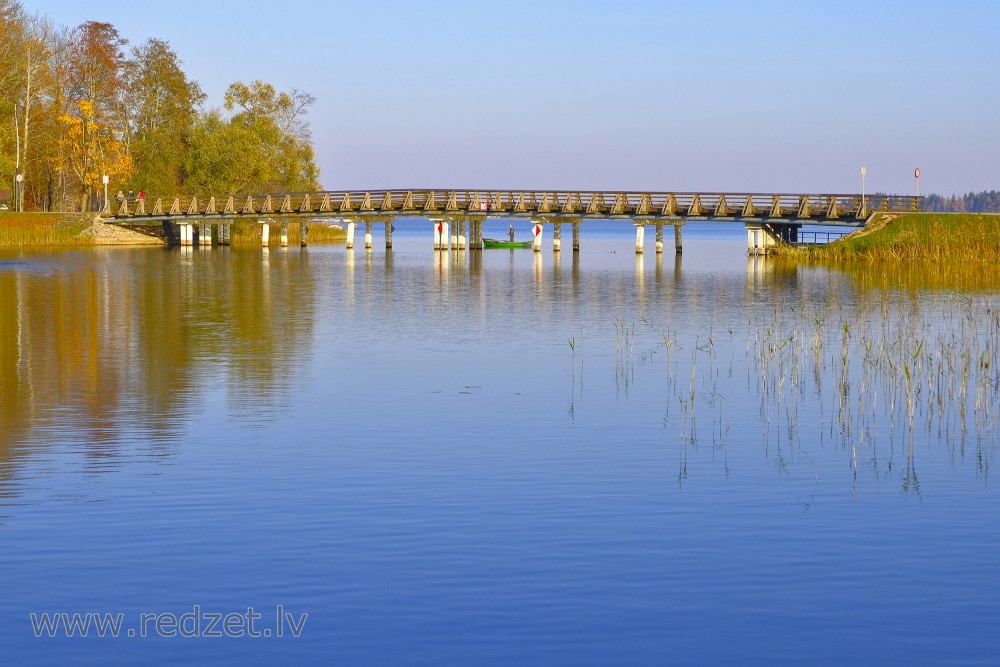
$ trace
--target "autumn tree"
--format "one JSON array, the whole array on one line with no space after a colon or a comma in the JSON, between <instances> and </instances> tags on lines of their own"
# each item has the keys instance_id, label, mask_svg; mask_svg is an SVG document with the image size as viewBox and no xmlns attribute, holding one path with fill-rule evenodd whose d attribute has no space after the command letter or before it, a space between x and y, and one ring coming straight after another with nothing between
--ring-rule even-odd
<instances>
[{"instance_id":1,"label":"autumn tree","mask_svg":"<svg viewBox=\"0 0 1000 667\"><path fill-rule=\"evenodd\" d=\"M67 75L67 88L71 103L69 112L61 118L67 132L60 144L67 150L68 169L81 189L81 208L89 210L96 206L100 196L101 176L106 173L115 177L115 184L126 180L133 170L127 151L124 147L121 108L123 49L127 43L112 25L91 21L79 27L70 43ZM115 160L128 160L120 163Z\"/></svg>"},{"instance_id":2,"label":"autumn tree","mask_svg":"<svg viewBox=\"0 0 1000 667\"><path fill-rule=\"evenodd\" d=\"M0 189L13 190L14 175L17 168L17 145L18 133L15 127L15 114L20 84L20 45L23 40L25 17L22 5L16 0L0 0L0 94L0 153Z\"/></svg>"}]
</instances>

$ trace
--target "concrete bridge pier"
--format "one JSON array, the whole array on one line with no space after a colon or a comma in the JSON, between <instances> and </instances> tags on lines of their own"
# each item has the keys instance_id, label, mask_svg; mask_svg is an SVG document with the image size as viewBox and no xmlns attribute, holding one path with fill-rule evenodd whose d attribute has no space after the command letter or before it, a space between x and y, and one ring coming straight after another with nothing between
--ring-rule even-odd
<instances>
[{"instance_id":1,"label":"concrete bridge pier","mask_svg":"<svg viewBox=\"0 0 1000 667\"><path fill-rule=\"evenodd\" d=\"M453 249L458 250L467 250L467 246L466 225L467 221L464 217L455 221L456 234Z\"/></svg>"},{"instance_id":2,"label":"concrete bridge pier","mask_svg":"<svg viewBox=\"0 0 1000 667\"><path fill-rule=\"evenodd\" d=\"M553 252L558 253L561 251L561 221L557 220L553 222Z\"/></svg>"},{"instance_id":3,"label":"concrete bridge pier","mask_svg":"<svg viewBox=\"0 0 1000 667\"><path fill-rule=\"evenodd\" d=\"M470 218L470 246L472 250L483 250L483 226L484 218Z\"/></svg>"},{"instance_id":4,"label":"concrete bridge pier","mask_svg":"<svg viewBox=\"0 0 1000 667\"><path fill-rule=\"evenodd\" d=\"M373 241L372 232L373 223L369 220L365 220L365 250L371 250Z\"/></svg>"},{"instance_id":5,"label":"concrete bridge pier","mask_svg":"<svg viewBox=\"0 0 1000 667\"><path fill-rule=\"evenodd\" d=\"M179 225L180 241L182 246L187 246L189 247L193 245L193 225L188 222L184 222Z\"/></svg>"},{"instance_id":6,"label":"concrete bridge pier","mask_svg":"<svg viewBox=\"0 0 1000 667\"><path fill-rule=\"evenodd\" d=\"M346 249L353 249L354 245L354 240L356 224L353 220L347 222Z\"/></svg>"},{"instance_id":7,"label":"concrete bridge pier","mask_svg":"<svg viewBox=\"0 0 1000 667\"><path fill-rule=\"evenodd\" d=\"M392 233L394 228L393 225L393 218L390 218L385 221L384 225L385 237L385 246L386 250L391 250L392 246Z\"/></svg>"},{"instance_id":8,"label":"concrete bridge pier","mask_svg":"<svg viewBox=\"0 0 1000 667\"><path fill-rule=\"evenodd\" d=\"M261 247L268 247L269 243L270 223L270 219L264 219L262 220L258 220L258 222L261 226Z\"/></svg>"},{"instance_id":9,"label":"concrete bridge pier","mask_svg":"<svg viewBox=\"0 0 1000 667\"><path fill-rule=\"evenodd\" d=\"M674 224L675 246L675 253L682 253L682 224Z\"/></svg>"},{"instance_id":10,"label":"concrete bridge pier","mask_svg":"<svg viewBox=\"0 0 1000 667\"><path fill-rule=\"evenodd\" d=\"M580 220L574 220L572 224L572 238L573 252L580 252Z\"/></svg>"},{"instance_id":11,"label":"concrete bridge pier","mask_svg":"<svg viewBox=\"0 0 1000 667\"><path fill-rule=\"evenodd\" d=\"M636 231L636 238L635 251L637 255L641 255L644 250L644 242L645 224L640 221L635 223Z\"/></svg>"},{"instance_id":12,"label":"concrete bridge pier","mask_svg":"<svg viewBox=\"0 0 1000 667\"><path fill-rule=\"evenodd\" d=\"M288 223L287 219L283 219L280 223L280 248L287 248L288 244Z\"/></svg>"},{"instance_id":13,"label":"concrete bridge pier","mask_svg":"<svg viewBox=\"0 0 1000 667\"><path fill-rule=\"evenodd\" d=\"M220 232L219 241L220 245L230 246L231 242L231 230L232 222L228 220L220 224Z\"/></svg>"},{"instance_id":14,"label":"concrete bridge pier","mask_svg":"<svg viewBox=\"0 0 1000 667\"><path fill-rule=\"evenodd\" d=\"M307 247L307 241L308 225L304 222L300 222L299 234L300 236L300 247Z\"/></svg>"},{"instance_id":15,"label":"concrete bridge pier","mask_svg":"<svg viewBox=\"0 0 1000 667\"><path fill-rule=\"evenodd\" d=\"M657 222L655 228L656 228L655 235L655 250L656 254L661 255L663 252L663 223Z\"/></svg>"}]
</instances>

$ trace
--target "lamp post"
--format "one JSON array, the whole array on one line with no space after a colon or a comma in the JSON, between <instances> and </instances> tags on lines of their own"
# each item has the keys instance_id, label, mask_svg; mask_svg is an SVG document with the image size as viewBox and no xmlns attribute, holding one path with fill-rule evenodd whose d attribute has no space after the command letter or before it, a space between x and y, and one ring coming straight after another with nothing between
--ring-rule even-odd
<instances>
[{"instance_id":1,"label":"lamp post","mask_svg":"<svg viewBox=\"0 0 1000 667\"><path fill-rule=\"evenodd\" d=\"M18 167L18 170L15 180L15 212L23 212L22 187L23 189L23 174L21 174Z\"/></svg>"},{"instance_id":2,"label":"lamp post","mask_svg":"<svg viewBox=\"0 0 1000 667\"><path fill-rule=\"evenodd\" d=\"M108 209L108 193L109 175L105 173L102 177L104 192L104 205L102 211Z\"/></svg>"},{"instance_id":3,"label":"lamp post","mask_svg":"<svg viewBox=\"0 0 1000 667\"><path fill-rule=\"evenodd\" d=\"M867 170L865 165L863 163L860 168L861 180L861 211L862 217L867 217L867 210L865 198L865 178Z\"/></svg>"}]
</instances>

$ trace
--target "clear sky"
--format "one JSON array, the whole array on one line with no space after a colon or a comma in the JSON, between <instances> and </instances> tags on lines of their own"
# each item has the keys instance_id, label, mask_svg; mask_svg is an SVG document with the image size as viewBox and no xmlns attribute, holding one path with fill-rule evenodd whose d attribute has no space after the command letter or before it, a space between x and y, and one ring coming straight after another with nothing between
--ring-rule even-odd
<instances>
[{"instance_id":1,"label":"clear sky","mask_svg":"<svg viewBox=\"0 0 1000 667\"><path fill-rule=\"evenodd\" d=\"M443 187L447 188L622 189L782 192L859 192L861 163L867 164L866 191L914 192L913 168L921 167L920 192L959 193L1000 188L1000 3L990 0L745 1L545 0L458 1L286 0L275 2L212 0L22 0L25 7L70 27L91 19L110 22L134 45L154 36L169 42L216 107L230 82L263 79L279 88L306 90L319 100L310 115L322 184L326 189Z\"/></svg>"}]
</instances>

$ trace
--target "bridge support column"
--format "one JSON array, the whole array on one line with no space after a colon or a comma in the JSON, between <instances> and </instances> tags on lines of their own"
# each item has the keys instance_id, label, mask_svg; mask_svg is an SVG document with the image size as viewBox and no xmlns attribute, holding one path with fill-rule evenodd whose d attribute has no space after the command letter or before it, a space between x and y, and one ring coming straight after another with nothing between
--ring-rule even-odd
<instances>
[{"instance_id":1,"label":"bridge support column","mask_svg":"<svg viewBox=\"0 0 1000 667\"><path fill-rule=\"evenodd\" d=\"M657 254L662 254L663 250L663 223L656 223L655 242L655 250Z\"/></svg>"},{"instance_id":2,"label":"bridge support column","mask_svg":"<svg viewBox=\"0 0 1000 667\"><path fill-rule=\"evenodd\" d=\"M205 222L198 223L198 244L199 248L206 249L210 248L211 244L211 228L209 223Z\"/></svg>"},{"instance_id":3,"label":"bridge support column","mask_svg":"<svg viewBox=\"0 0 1000 667\"><path fill-rule=\"evenodd\" d=\"M300 247L307 247L307 243L308 225L306 222L299 222L300 228L299 232L300 238Z\"/></svg>"},{"instance_id":4,"label":"bridge support column","mask_svg":"<svg viewBox=\"0 0 1000 667\"><path fill-rule=\"evenodd\" d=\"M575 220L572 224L572 243L574 252L579 252L580 248L580 220Z\"/></svg>"},{"instance_id":5,"label":"bridge support column","mask_svg":"<svg viewBox=\"0 0 1000 667\"><path fill-rule=\"evenodd\" d=\"M346 249L353 249L354 245L354 238L355 234L356 224L353 220L347 222Z\"/></svg>"},{"instance_id":6,"label":"bridge support column","mask_svg":"<svg viewBox=\"0 0 1000 667\"><path fill-rule=\"evenodd\" d=\"M431 220L434 226L434 250L447 250L449 237L449 220L445 218L432 219Z\"/></svg>"},{"instance_id":7,"label":"bridge support column","mask_svg":"<svg viewBox=\"0 0 1000 667\"><path fill-rule=\"evenodd\" d=\"M470 240L470 250L482 250L483 244L482 240L483 238L482 234L483 218L470 218L469 222L470 226L469 230Z\"/></svg>"},{"instance_id":8,"label":"bridge support column","mask_svg":"<svg viewBox=\"0 0 1000 667\"><path fill-rule=\"evenodd\" d=\"M261 247L269 247L269 239L270 225L268 220L260 220L258 221L261 226Z\"/></svg>"},{"instance_id":9,"label":"bridge support column","mask_svg":"<svg viewBox=\"0 0 1000 667\"><path fill-rule=\"evenodd\" d=\"M553 222L553 252L558 253L561 251L561 221L557 220Z\"/></svg>"},{"instance_id":10,"label":"bridge support column","mask_svg":"<svg viewBox=\"0 0 1000 667\"><path fill-rule=\"evenodd\" d=\"M385 221L385 248L389 251L392 247L392 233L394 228L393 225L393 218L390 218Z\"/></svg>"},{"instance_id":11,"label":"bridge support column","mask_svg":"<svg viewBox=\"0 0 1000 667\"><path fill-rule=\"evenodd\" d=\"M373 223L367 219L365 222L365 250L372 250L372 229Z\"/></svg>"},{"instance_id":12,"label":"bridge support column","mask_svg":"<svg viewBox=\"0 0 1000 667\"><path fill-rule=\"evenodd\" d=\"M675 253L682 253L682 224L674 224L675 246Z\"/></svg>"},{"instance_id":13,"label":"bridge support column","mask_svg":"<svg viewBox=\"0 0 1000 667\"><path fill-rule=\"evenodd\" d=\"M636 236L635 253L641 255L644 250L644 237L645 227L643 223L636 223Z\"/></svg>"},{"instance_id":14,"label":"bridge support column","mask_svg":"<svg viewBox=\"0 0 1000 667\"><path fill-rule=\"evenodd\" d=\"M232 221L225 221L221 226L220 232L221 230L222 234L220 237L220 244L228 246L231 244L231 231Z\"/></svg>"},{"instance_id":15,"label":"bridge support column","mask_svg":"<svg viewBox=\"0 0 1000 667\"><path fill-rule=\"evenodd\" d=\"M466 230L467 218L462 218L455 221L455 223L457 234L456 240L458 245L452 249L458 250L467 250L467 241Z\"/></svg>"},{"instance_id":16,"label":"bridge support column","mask_svg":"<svg viewBox=\"0 0 1000 667\"><path fill-rule=\"evenodd\" d=\"M288 244L288 223L287 219L283 219L280 224L280 247L287 248Z\"/></svg>"},{"instance_id":17,"label":"bridge support column","mask_svg":"<svg viewBox=\"0 0 1000 667\"><path fill-rule=\"evenodd\" d=\"M450 248L453 250L457 250L458 244L459 243L458 236L458 232L460 221L458 220L453 220L450 238Z\"/></svg>"},{"instance_id":18,"label":"bridge support column","mask_svg":"<svg viewBox=\"0 0 1000 667\"><path fill-rule=\"evenodd\" d=\"M181 246L193 246L193 225L190 223L182 223L180 226Z\"/></svg>"},{"instance_id":19,"label":"bridge support column","mask_svg":"<svg viewBox=\"0 0 1000 667\"><path fill-rule=\"evenodd\" d=\"M532 243L532 247L535 252L540 252L541 250L543 231L543 225L541 220L532 220L533 224L532 231L534 238Z\"/></svg>"}]
</instances>

